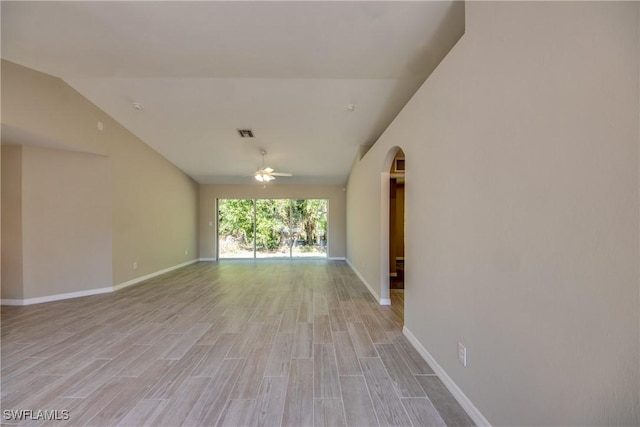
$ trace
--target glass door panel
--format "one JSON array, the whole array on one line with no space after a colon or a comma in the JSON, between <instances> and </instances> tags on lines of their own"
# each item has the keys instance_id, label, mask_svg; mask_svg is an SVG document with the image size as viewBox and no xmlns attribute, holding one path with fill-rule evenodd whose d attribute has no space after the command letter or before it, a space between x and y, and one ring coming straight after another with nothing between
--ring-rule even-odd
<instances>
[{"instance_id":1,"label":"glass door panel","mask_svg":"<svg viewBox=\"0 0 640 427\"><path fill-rule=\"evenodd\" d=\"M255 212L254 200L250 199L218 199L218 258L254 258L255 226L254 216Z\"/></svg>"},{"instance_id":2,"label":"glass door panel","mask_svg":"<svg viewBox=\"0 0 640 427\"><path fill-rule=\"evenodd\" d=\"M260 199L256 201L256 258L276 258L289 257L290 253L287 247L285 229L283 223L288 207L289 201L285 199Z\"/></svg>"},{"instance_id":3,"label":"glass door panel","mask_svg":"<svg viewBox=\"0 0 640 427\"><path fill-rule=\"evenodd\" d=\"M292 200L292 217L295 218L298 234L292 249L292 257L327 257L327 200L321 199L305 199L303 200Z\"/></svg>"}]
</instances>

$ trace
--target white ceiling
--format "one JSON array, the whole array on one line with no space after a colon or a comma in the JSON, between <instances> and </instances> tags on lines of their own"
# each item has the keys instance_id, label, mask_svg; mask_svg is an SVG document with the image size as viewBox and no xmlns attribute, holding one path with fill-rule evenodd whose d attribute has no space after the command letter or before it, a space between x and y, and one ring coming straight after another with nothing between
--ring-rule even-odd
<instances>
[{"instance_id":1,"label":"white ceiling","mask_svg":"<svg viewBox=\"0 0 640 427\"><path fill-rule=\"evenodd\" d=\"M277 179L283 183L344 183L359 146L373 144L416 90L464 32L464 3L445 1L283 1L190 1L20 2L2 1L2 58L59 77L200 183L251 182L251 173L261 165L260 147L267 150L266 163L278 171L294 173L294 177ZM237 128L251 128L255 134L254 140L240 139ZM142 103L144 111L136 111L131 103ZM348 103L356 105L353 113L347 110Z\"/></svg>"}]
</instances>

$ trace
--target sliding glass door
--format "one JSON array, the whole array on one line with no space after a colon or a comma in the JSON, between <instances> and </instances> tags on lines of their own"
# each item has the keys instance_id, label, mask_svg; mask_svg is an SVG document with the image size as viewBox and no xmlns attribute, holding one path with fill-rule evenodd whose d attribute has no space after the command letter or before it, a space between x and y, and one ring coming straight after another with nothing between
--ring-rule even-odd
<instances>
[{"instance_id":1,"label":"sliding glass door","mask_svg":"<svg viewBox=\"0 0 640 427\"><path fill-rule=\"evenodd\" d=\"M327 245L327 199L218 199L218 258L279 258L302 257L326 257Z\"/></svg>"}]
</instances>

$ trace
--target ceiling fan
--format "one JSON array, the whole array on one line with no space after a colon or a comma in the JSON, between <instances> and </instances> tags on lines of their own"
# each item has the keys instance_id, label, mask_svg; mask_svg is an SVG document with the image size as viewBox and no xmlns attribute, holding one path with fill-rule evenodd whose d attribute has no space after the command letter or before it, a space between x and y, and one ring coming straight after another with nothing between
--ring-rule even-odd
<instances>
[{"instance_id":1,"label":"ceiling fan","mask_svg":"<svg viewBox=\"0 0 640 427\"><path fill-rule=\"evenodd\" d=\"M266 167L264 157L265 159L266 151L263 149L261 149L260 153L262 156L262 168L257 170L254 176L257 181L264 182L268 182L275 179L276 176L294 176L290 173L282 173L276 172L270 167Z\"/></svg>"}]
</instances>

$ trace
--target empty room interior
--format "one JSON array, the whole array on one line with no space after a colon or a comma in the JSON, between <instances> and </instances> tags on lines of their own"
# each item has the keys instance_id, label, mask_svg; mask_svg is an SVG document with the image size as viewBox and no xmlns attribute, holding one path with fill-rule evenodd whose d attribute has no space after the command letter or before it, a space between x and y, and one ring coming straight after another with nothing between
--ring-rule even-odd
<instances>
[{"instance_id":1,"label":"empty room interior","mask_svg":"<svg viewBox=\"0 0 640 427\"><path fill-rule=\"evenodd\" d=\"M640 420L640 2L310 1L112 1L1 1L1 404L3 425L53 426L473 426L638 426Z\"/></svg>"}]
</instances>

